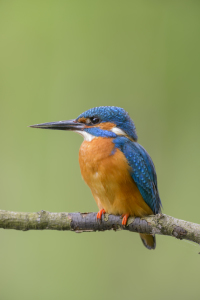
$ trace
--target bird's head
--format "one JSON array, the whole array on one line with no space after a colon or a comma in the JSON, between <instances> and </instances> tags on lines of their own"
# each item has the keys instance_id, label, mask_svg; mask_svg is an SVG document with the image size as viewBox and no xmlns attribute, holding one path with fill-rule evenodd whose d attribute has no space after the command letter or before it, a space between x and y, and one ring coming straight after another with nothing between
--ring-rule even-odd
<instances>
[{"instance_id":1,"label":"bird's head","mask_svg":"<svg viewBox=\"0 0 200 300\"><path fill-rule=\"evenodd\" d=\"M66 121L53 122L34 125L29 126L35 128L49 129L62 130L71 130L77 132L83 136L84 136L85 140L91 141L95 137L107 137L114 138L118 136L126 136L137 142L137 135L134 123L129 116L127 112L123 109L119 107L111 106L101 106L90 109L86 111L80 115L75 119Z\"/></svg>"}]
</instances>

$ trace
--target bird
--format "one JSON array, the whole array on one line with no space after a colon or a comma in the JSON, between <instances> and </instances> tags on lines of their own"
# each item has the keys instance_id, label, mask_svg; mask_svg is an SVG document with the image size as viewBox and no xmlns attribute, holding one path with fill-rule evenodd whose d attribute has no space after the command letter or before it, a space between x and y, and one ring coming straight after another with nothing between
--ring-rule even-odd
<instances>
[{"instance_id":1,"label":"bird","mask_svg":"<svg viewBox=\"0 0 200 300\"><path fill-rule=\"evenodd\" d=\"M160 213L162 206L157 185L157 177L154 164L151 158L145 149L139 144L135 125L128 113L123 108L114 106L98 106L90 109L82 113L75 119L31 125L30 127L36 128L57 130L74 131L83 136L84 140L79 151L79 162L82 177L91 190L93 196L99 209L97 216L97 220L101 220L103 214L108 213L108 214L121 215L122 219L122 225L126 227L129 216L138 217L142 217ZM150 250L156 248L156 242L155 235L140 233L141 240L146 248Z\"/></svg>"}]
</instances>

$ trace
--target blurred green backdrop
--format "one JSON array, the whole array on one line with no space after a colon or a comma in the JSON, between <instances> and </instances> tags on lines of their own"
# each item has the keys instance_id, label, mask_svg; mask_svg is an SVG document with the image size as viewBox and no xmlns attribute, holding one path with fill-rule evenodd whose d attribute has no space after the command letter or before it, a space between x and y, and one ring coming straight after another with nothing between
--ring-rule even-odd
<instances>
[{"instance_id":1,"label":"blurred green backdrop","mask_svg":"<svg viewBox=\"0 0 200 300\"><path fill-rule=\"evenodd\" d=\"M199 223L199 176L200 160L199 156L200 104L200 41L200 1L120 1L116 0L86 1L77 0L65 1L9 1L1 0L0 5L0 136L1 143L0 152L0 209L17 211L38 211L42 209L56 212L63 211L97 211L97 207L88 188L81 179L78 161L78 153L82 138L74 133L34 130L27 127L32 124L74 118L84 111L94 106L107 105L121 106L127 110L135 122L140 142L150 154L156 166L159 189L163 205L163 212L175 217ZM69 232L23 232L1 230L0 265L0 300L23 299L130 299L199 299L199 246L167 237L157 236L157 250L149 251L144 248L137 234L126 232L113 232L77 234Z\"/></svg>"}]
</instances>

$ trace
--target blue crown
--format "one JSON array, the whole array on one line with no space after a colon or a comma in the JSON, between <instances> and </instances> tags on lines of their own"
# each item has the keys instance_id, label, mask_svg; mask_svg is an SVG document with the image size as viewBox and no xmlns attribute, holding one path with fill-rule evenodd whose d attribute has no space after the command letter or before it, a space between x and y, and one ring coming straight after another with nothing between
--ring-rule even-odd
<instances>
[{"instance_id":1,"label":"blue crown","mask_svg":"<svg viewBox=\"0 0 200 300\"><path fill-rule=\"evenodd\" d=\"M125 133L136 141L138 137L137 136L136 129L134 123L128 114L123 108L112 106L101 106L99 107L95 107L86 111L80 115L77 119L82 118L89 118L94 117L98 118L103 122L108 122L113 123L115 124L117 128L119 128L125 132Z\"/></svg>"}]
</instances>

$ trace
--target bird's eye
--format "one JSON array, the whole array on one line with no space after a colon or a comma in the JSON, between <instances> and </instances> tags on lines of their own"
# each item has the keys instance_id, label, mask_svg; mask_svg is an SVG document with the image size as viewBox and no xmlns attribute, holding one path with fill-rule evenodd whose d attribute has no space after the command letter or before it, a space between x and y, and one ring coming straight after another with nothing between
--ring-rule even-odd
<instances>
[{"instance_id":1,"label":"bird's eye","mask_svg":"<svg viewBox=\"0 0 200 300\"><path fill-rule=\"evenodd\" d=\"M96 124L100 122L100 119L96 117L92 117L90 118L91 124Z\"/></svg>"}]
</instances>

